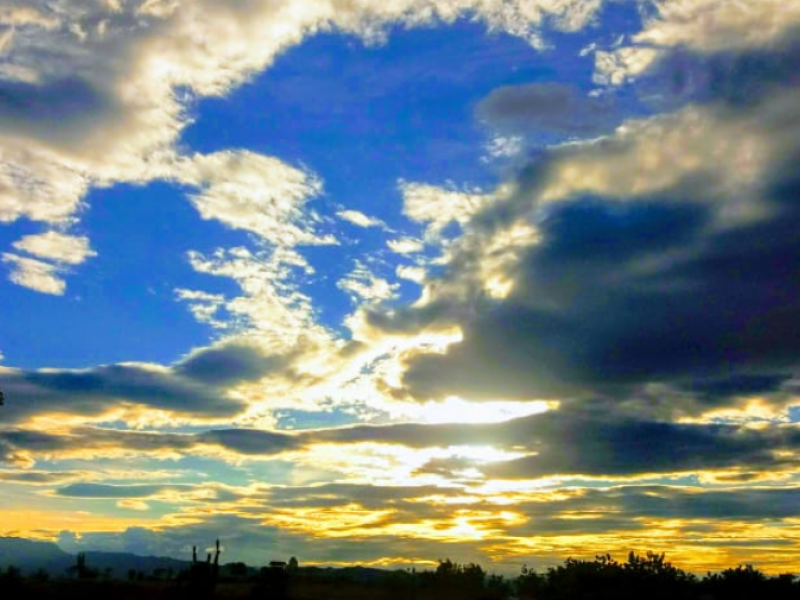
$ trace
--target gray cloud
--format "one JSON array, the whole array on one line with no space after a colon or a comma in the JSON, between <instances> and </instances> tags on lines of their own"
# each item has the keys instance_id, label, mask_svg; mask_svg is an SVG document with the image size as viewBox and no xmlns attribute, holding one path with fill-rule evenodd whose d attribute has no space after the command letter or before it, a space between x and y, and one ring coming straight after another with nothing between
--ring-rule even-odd
<instances>
[{"instance_id":1,"label":"gray cloud","mask_svg":"<svg viewBox=\"0 0 800 600\"><path fill-rule=\"evenodd\" d=\"M644 100L659 109L672 108L686 102L723 102L737 108L755 104L782 86L798 84L795 65L800 57L800 46L797 28L788 31L768 47L751 49L747 51L732 50L707 54L691 52L680 48L663 55L638 82L637 91Z\"/></svg>"},{"instance_id":2,"label":"gray cloud","mask_svg":"<svg viewBox=\"0 0 800 600\"><path fill-rule=\"evenodd\" d=\"M287 366L289 362L289 357L282 355L267 356L254 345L234 342L202 349L194 352L176 365L174 369L176 373L201 383L216 386L222 386L252 380L256 380Z\"/></svg>"},{"instance_id":3,"label":"gray cloud","mask_svg":"<svg viewBox=\"0 0 800 600\"><path fill-rule=\"evenodd\" d=\"M55 79L41 84L16 81L0 81L0 125L6 133L22 134L36 138L66 142L79 141L86 133L86 127L96 127L101 121L122 115L117 114L119 108L111 96L99 91L97 87L85 80L75 76L62 79Z\"/></svg>"},{"instance_id":4,"label":"gray cloud","mask_svg":"<svg viewBox=\"0 0 800 600\"><path fill-rule=\"evenodd\" d=\"M582 419L578 414L565 417L556 417L543 421L532 437L542 442L536 446L537 454L506 462L489 464L481 469L491 478L526 479L559 474L598 476L628 476L647 473L698 472L707 470L743 468L754 469L778 469L796 465L797 458L780 458L774 453L778 450L798 450L796 430L757 432L738 427L715 425L693 425L614 419L604 420Z\"/></svg>"},{"instance_id":5,"label":"gray cloud","mask_svg":"<svg viewBox=\"0 0 800 600\"><path fill-rule=\"evenodd\" d=\"M245 407L242 402L227 397L226 389L238 384L256 380L288 365L290 357L265 355L255 346L242 342L230 342L197 350L168 369L143 364L129 363L101 366L83 370L51 369L30 371L9 369L0 372L0 388L4 390L7 400L2 409L4 423L13 424L36 415L54 412L90 416L96 416L115 407L136 405L194 416L210 418L233 417Z\"/></svg>"},{"instance_id":6,"label":"gray cloud","mask_svg":"<svg viewBox=\"0 0 800 600\"><path fill-rule=\"evenodd\" d=\"M498 88L480 102L476 108L476 115L490 126L505 133L555 134L565 136L592 136L611 130L621 119L616 112L613 100L609 98L592 97L571 85L558 83L534 83Z\"/></svg>"},{"instance_id":7,"label":"gray cloud","mask_svg":"<svg viewBox=\"0 0 800 600\"><path fill-rule=\"evenodd\" d=\"M291 435L245 429L209 431L197 434L184 434L78 427L66 433L49 433L20 429L0 429L0 461L9 462L21 453L30 453L34 455L55 455L77 451L92 451L97 457L107 452L125 451L139 453L172 452L183 454L192 454L202 445L216 446L244 456L250 455L269 456L300 447L298 437Z\"/></svg>"},{"instance_id":8,"label":"gray cloud","mask_svg":"<svg viewBox=\"0 0 800 600\"><path fill-rule=\"evenodd\" d=\"M159 484L153 485L116 485L89 483L76 483L58 489L56 492L59 496L94 499L124 499L133 498L137 499L153 497L168 492L188 492L197 488L192 485L163 485Z\"/></svg>"},{"instance_id":9,"label":"gray cloud","mask_svg":"<svg viewBox=\"0 0 800 600\"><path fill-rule=\"evenodd\" d=\"M73 479L80 474L68 471L57 472L39 471L5 471L0 473L0 481L6 482L35 485L58 483ZM2 450L0 448L0 462L3 462Z\"/></svg>"},{"instance_id":10,"label":"gray cloud","mask_svg":"<svg viewBox=\"0 0 800 600\"><path fill-rule=\"evenodd\" d=\"M300 444L297 436L261 430L232 429L230 430L216 430L203 433L197 436L198 442L218 445L234 452L244 455L267 455L276 454L284 451L298 448Z\"/></svg>"},{"instance_id":11,"label":"gray cloud","mask_svg":"<svg viewBox=\"0 0 800 600\"><path fill-rule=\"evenodd\" d=\"M224 390L184 378L168 370L161 370L133 364L121 364L77 370L6 371L0 375L0 385L8 398L3 410L4 423L13 423L44 413L61 413L94 416L123 405L138 405L197 416L214 417L233 416L243 408L242 403L225 397Z\"/></svg>"},{"instance_id":12,"label":"gray cloud","mask_svg":"<svg viewBox=\"0 0 800 600\"><path fill-rule=\"evenodd\" d=\"M71 430L67 433L48 433L19 429L0 429L0 460L9 460L21 452L29 452L35 455L44 454L57 454L70 451L92 451L101 456L103 450L124 450L143 453L161 451L189 451L196 443L196 437L189 435L80 427Z\"/></svg>"}]
</instances>

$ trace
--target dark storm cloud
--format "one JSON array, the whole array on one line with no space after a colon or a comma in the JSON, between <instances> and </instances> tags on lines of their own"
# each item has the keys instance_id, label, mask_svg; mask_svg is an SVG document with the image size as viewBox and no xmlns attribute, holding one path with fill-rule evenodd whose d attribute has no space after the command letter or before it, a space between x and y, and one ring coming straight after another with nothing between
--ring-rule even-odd
<instances>
[{"instance_id":1,"label":"dark storm cloud","mask_svg":"<svg viewBox=\"0 0 800 600\"><path fill-rule=\"evenodd\" d=\"M648 473L697 472L724 469L741 471L778 470L797 464L793 456L800 448L800 429L789 426L759 430L733 425L707 424L681 424L617 415L604 403L598 401L596 409L570 408L493 424L405 424L381 426L361 426L314 431L291 435L252 430L213 431L197 435L196 442L215 444L242 455L267 456L320 443L349 444L365 442L395 444L413 448L454 447L463 446L485 445L530 454L517 460L487 464L480 469L491 478L529 479L561 474L617 477ZM457 457L433 460L421 468L419 472L443 474L458 479L458 471L475 466L475 462ZM338 487L329 490L335 497L344 493ZM323 488L317 488L324 498L331 498ZM369 496L368 490L360 490L358 496ZM377 494L380 488L368 488Z\"/></svg>"},{"instance_id":2,"label":"dark storm cloud","mask_svg":"<svg viewBox=\"0 0 800 600\"><path fill-rule=\"evenodd\" d=\"M529 453L527 457L505 462L491 463L480 468L488 477L526 479L562 474L615 477L649 473L694 472L724 469L757 471L780 470L798 463L793 456L800 448L800 431L791 426L757 430L735 425L705 424L682 424L643 419L616 414L604 402L598 402L596 408L588 409L583 405L493 424L463 425L394 425L379 427L361 426L306 433L297 437L305 445L321 442L346 444L357 442L391 443L414 447L437 447L483 445ZM457 456L451 459L432 460L419 470L424 473L437 473L458 479L458 472L468 466L475 467L475 463Z\"/></svg>"},{"instance_id":3,"label":"dark storm cloud","mask_svg":"<svg viewBox=\"0 0 800 600\"><path fill-rule=\"evenodd\" d=\"M778 468L796 464L796 459L780 459L774 453L776 449L797 449L797 440L777 432L756 432L737 427L716 425L685 425L669 423L620 420L599 421L572 415L558 419L554 418L541 425L540 444L537 448L537 454L506 462L491 464L481 469L488 476L494 478L525 479L562 474L596 476L628 476L646 473L695 472L707 470L741 468Z\"/></svg>"},{"instance_id":4,"label":"dark storm cloud","mask_svg":"<svg viewBox=\"0 0 800 600\"><path fill-rule=\"evenodd\" d=\"M794 456L800 448L800 431L791 426L757 430L731 425L705 424L681 424L624 417L602 408L598 410L561 410L491 425L472 426L464 431L465 444L492 445L499 448L529 453L524 458L508 461L491 463L478 468L487 476L492 478L529 479L553 475L576 475L618 477L647 473L694 472L723 469L758 471L781 470L797 464L798 460ZM458 478L458 473L467 466L476 467L467 460L457 457L450 459L435 459L420 468L420 473L433 473ZM439 426L429 426L432 436Z\"/></svg>"},{"instance_id":5,"label":"dark storm cloud","mask_svg":"<svg viewBox=\"0 0 800 600\"><path fill-rule=\"evenodd\" d=\"M243 342L228 342L195 350L168 368L157 368L149 365L132 363L106 365L83 370L47 369L31 371L8 369L0 371L0 387L6 395L5 405L0 408L0 418L4 424L17 423L38 414L59 413L93 416L123 405L138 405L203 418L233 417L245 407L243 402L228 397L227 390L236 385L255 381L277 371L293 376L290 366L292 355L266 355L256 346Z\"/></svg>"},{"instance_id":6,"label":"dark storm cloud","mask_svg":"<svg viewBox=\"0 0 800 600\"><path fill-rule=\"evenodd\" d=\"M719 399L724 399L739 396L750 396L775 392L781 389L784 383L791 379L791 373L782 373L778 374L760 374L756 375L744 374L737 374L730 377L710 379L698 379L684 384L683 389L706 402L712 403Z\"/></svg>"},{"instance_id":7,"label":"dark storm cloud","mask_svg":"<svg viewBox=\"0 0 800 600\"><path fill-rule=\"evenodd\" d=\"M701 110L717 125L695 124L721 147L730 147L732 156L742 140L730 137L729 127L744 122L773 146L759 186L727 192L710 162L676 178L667 188L643 195L572 195L538 208L535 200L562 163L571 165L580 178L581 159L608 165L609 190L616 178L634 178L636 145L649 130L610 137L597 144L564 146L547 151L520 174L516 196L485 209L470 224L476 239L487 238L520 218L534 219L542 237L537 244L520 251L518 268L510 273L516 286L507 298L459 307L456 299L433 301L420 312L413 307L382 319L370 314L371 324L390 330L413 329L446 316L460 323L465 339L440 355L421 355L411 360L404 381L412 396L422 399L456 395L475 398L529 398L598 395L621 400L654 382L694 395L699 408L725 405L731 398L778 391L800 364L800 182L796 167L800 148L800 107L796 71L800 45L796 41L757 51L685 57L686 69L705 73L685 99L705 102ZM522 114L541 96L542 114L557 113L570 91L535 87L498 94L488 106ZM480 258L472 247L455 255L442 279L457 281L460 274L473 272ZM641 151L664 144L680 164L684 133L676 132L678 142L669 139L670 130L654 129L663 139L649 139ZM721 214L745 206L762 217L725 221ZM661 63L652 78L663 91L670 60L678 60L677 53ZM662 171L679 173L663 150L657 155ZM657 178L661 173L644 171L640 176ZM636 184L624 184L618 189L636 189Z\"/></svg>"},{"instance_id":8,"label":"dark storm cloud","mask_svg":"<svg viewBox=\"0 0 800 600\"><path fill-rule=\"evenodd\" d=\"M672 488L649 490L634 490L623 498L623 509L633 515L652 516L663 518L756 520L796 518L800 515L800 488L787 488L730 490L716 490L699 492Z\"/></svg>"},{"instance_id":9,"label":"dark storm cloud","mask_svg":"<svg viewBox=\"0 0 800 600\"><path fill-rule=\"evenodd\" d=\"M795 29L767 48L704 54L695 54L683 49L677 49L663 56L647 75L638 81L637 89L642 96L661 108L690 101L697 102L711 102L722 101L734 107L742 107L755 103L779 86L800 84L800 78L796 66L800 56L799 32Z\"/></svg>"},{"instance_id":10,"label":"dark storm cloud","mask_svg":"<svg viewBox=\"0 0 800 600\"><path fill-rule=\"evenodd\" d=\"M523 85L502 87L495 90L478 104L476 111L478 117L494 128L511 133L519 133L523 132L586 136L593 135L610 130L619 120L613 102L607 98L590 97L580 90L570 85L558 83L536 83Z\"/></svg>"},{"instance_id":11,"label":"dark storm cloud","mask_svg":"<svg viewBox=\"0 0 800 600\"><path fill-rule=\"evenodd\" d=\"M464 326L464 342L453 346L446 355L419 357L406 374L406 382L417 397L454 395L529 398L591 390L596 393L619 392L619 388L654 381L749 381L753 391L764 391L778 385L777 372L791 372L800 361L800 238L796 233L800 225L800 177L782 172L767 190L765 199L775 212L772 218L714 231L706 227L708 208L687 198L659 199L631 199L624 205L615 200L590 199L553 206L541 224L542 242L522 256L513 294L488 308ZM719 385L714 394L698 392L708 404L725 401ZM747 390L731 385L731 394Z\"/></svg>"}]
</instances>

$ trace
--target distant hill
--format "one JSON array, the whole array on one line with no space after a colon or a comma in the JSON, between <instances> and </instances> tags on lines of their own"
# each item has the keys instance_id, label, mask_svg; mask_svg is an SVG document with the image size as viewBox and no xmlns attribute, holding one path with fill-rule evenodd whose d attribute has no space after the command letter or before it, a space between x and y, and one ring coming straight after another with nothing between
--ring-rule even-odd
<instances>
[{"instance_id":1,"label":"distant hill","mask_svg":"<svg viewBox=\"0 0 800 600\"><path fill-rule=\"evenodd\" d=\"M157 569L171 569L175 574L190 567L190 562L167 557L141 556L128 553L118 553L94 551L85 552L87 566L102 573L111 568L114 577L124 578L130 570L140 571L148 575L152 574Z\"/></svg>"},{"instance_id":2,"label":"distant hill","mask_svg":"<svg viewBox=\"0 0 800 600\"><path fill-rule=\"evenodd\" d=\"M9 537L0 537L0 569L12 565L18 567L25 573L32 573L39 569L44 569L54 576L64 575L67 569L76 564L76 555L62 551L55 543L38 541ZM86 551L86 566L103 574L107 569L111 569L115 577L124 578L130 570L141 571L148 575L157 569L171 569L176 573L189 567L189 562L167 557L142 556L126 553Z\"/></svg>"},{"instance_id":3,"label":"distant hill","mask_svg":"<svg viewBox=\"0 0 800 600\"><path fill-rule=\"evenodd\" d=\"M10 565L16 566L27 573L42 568L53 574L60 573L75 563L75 556L63 551L54 543L28 540L20 538L6 537L0 537L0 567L4 568Z\"/></svg>"},{"instance_id":4,"label":"distant hill","mask_svg":"<svg viewBox=\"0 0 800 600\"><path fill-rule=\"evenodd\" d=\"M0 537L0 570L12 565L22 570L24 574L31 574L42 568L54 577L61 577L67 575L67 569L77 564L76 555L63 551L54 543L10 537ZM168 557L141 556L129 553L93 551L85 551L85 565L102 576L110 569L112 578L126 579L131 570L150 576L158 569L169 570L176 575L180 572L189 569L191 562ZM339 580L360 583L377 582L391 575L392 571L359 566L337 568L308 566L299 569L308 578L321 581ZM249 575L256 575L260 566L249 568Z\"/></svg>"}]
</instances>

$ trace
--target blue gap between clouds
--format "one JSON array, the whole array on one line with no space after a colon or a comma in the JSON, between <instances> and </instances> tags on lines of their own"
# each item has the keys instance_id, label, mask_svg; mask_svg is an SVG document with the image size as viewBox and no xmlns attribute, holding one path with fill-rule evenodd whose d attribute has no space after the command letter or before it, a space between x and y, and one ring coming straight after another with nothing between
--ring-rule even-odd
<instances>
[{"instance_id":1,"label":"blue gap between clouds","mask_svg":"<svg viewBox=\"0 0 800 600\"><path fill-rule=\"evenodd\" d=\"M181 190L166 184L152 184L144 187L121 185L92 192L87 200L89 206L76 233L88 234L92 247L99 255L72 269L76 274L67 276L67 289L64 297L44 295L15 285L4 284L0 308L5 317L0 322L0 348L6 356L5 363L23 368L47 366L74 368L125 361L147 361L170 363L193 347L206 344L213 334L210 328L195 321L186 304L177 302L174 289L181 287L231 295L239 292L232 280L195 273L188 262L186 252L191 249L207 252L218 246L240 245L248 240L246 235L228 230L215 221L202 221ZM23 227L18 233L33 233L47 229Z\"/></svg>"},{"instance_id":2,"label":"blue gap between clouds","mask_svg":"<svg viewBox=\"0 0 800 600\"><path fill-rule=\"evenodd\" d=\"M488 134L473 117L475 104L498 86L551 81L569 81L586 90L591 89L592 56L578 57L579 50L595 39L610 40L633 29L637 19L633 9L606 8L602 19L610 28L547 36L557 50L538 53L521 40L504 34L487 34L482 25L463 21L447 27L411 30L393 29L386 45L365 48L360 40L335 34L319 35L280 56L271 68L226 98L203 100L196 105L196 122L186 130L181 142L188 152L212 152L224 149L247 149L309 167L324 179L325 193L311 204L328 219L340 208L352 208L383 219L398 235L419 233L419 227L402 216L398 179L442 185L447 181L491 189L504 174L481 161ZM73 368L131 360L170 363L193 347L207 343L215 334L209 327L196 323L185 304L176 302L173 288L182 287L232 295L239 292L232 280L194 273L185 257L190 248L210 253L215 247L254 246L249 236L212 221L202 221L186 200L184 190L166 183L141 187L122 186L92 191L77 233L87 234L99 255L70 270L65 297L47 296L0 281L0 349L5 355L4 364L25 368L47 366ZM338 233L343 245L302 249L318 272L302 288L313 298L323 324L341 331L341 321L353 306L335 283L352 268L354 258L369 257L376 272L391 279L396 265L410 262L387 252L384 231L362 229L343 223ZM46 231L49 227L22 220L0 228L0 251L13 251L11 243L23 235ZM402 281L402 302L417 295L417 285ZM5 275L11 265L0 265Z\"/></svg>"},{"instance_id":3,"label":"blue gap between clouds","mask_svg":"<svg viewBox=\"0 0 800 600\"><path fill-rule=\"evenodd\" d=\"M447 182L490 189L498 182L498 171L482 162L487 133L472 115L477 102L498 86L574 77L578 69L584 77L592 73L589 59L576 59L580 44L572 43L566 53L568 61L555 60L551 53L540 54L520 39L503 34L487 34L482 25L460 21L451 27L392 31L387 45L366 47L356 38L331 34L318 35L279 57L271 68L226 98L207 99L198 103L196 123L185 131L182 142L194 151L207 153L228 149L246 149L310 168L324 180L324 195L310 203L321 214L330 219L339 208L355 209L379 218L399 234L419 234L420 227L403 216L398 180L442 185ZM353 308L345 293L336 287L336 282L352 269L354 259L366 260L376 273L393 281L396 264L410 264L409 260L393 256L386 248L387 233L377 229L361 229L344 222L338 235L343 244L301 249L317 272L302 287L312 297L323 325L341 331L342 320ZM401 281L401 302L418 295L417 285Z\"/></svg>"}]
</instances>

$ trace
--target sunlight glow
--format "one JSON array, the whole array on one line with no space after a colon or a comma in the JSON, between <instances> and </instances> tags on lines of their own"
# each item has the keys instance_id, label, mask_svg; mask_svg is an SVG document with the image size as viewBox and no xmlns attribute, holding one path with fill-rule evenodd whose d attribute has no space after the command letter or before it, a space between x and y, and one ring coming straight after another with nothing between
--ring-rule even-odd
<instances>
[{"instance_id":1,"label":"sunlight glow","mask_svg":"<svg viewBox=\"0 0 800 600\"><path fill-rule=\"evenodd\" d=\"M431 401L421 404L416 415L422 422L434 424L453 423L473 424L488 423L498 423L517 418L543 413L557 407L558 403L541 400L537 400L525 402L517 401L488 401L478 402L466 400L455 396L450 396L441 401Z\"/></svg>"}]
</instances>

